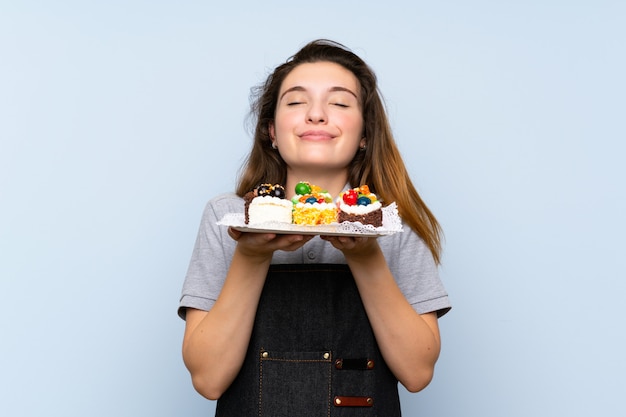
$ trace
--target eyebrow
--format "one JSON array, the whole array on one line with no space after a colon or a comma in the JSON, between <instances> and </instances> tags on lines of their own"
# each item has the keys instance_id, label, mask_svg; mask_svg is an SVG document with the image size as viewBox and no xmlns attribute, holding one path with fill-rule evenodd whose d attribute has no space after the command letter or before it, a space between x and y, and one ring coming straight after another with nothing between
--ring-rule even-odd
<instances>
[{"instance_id":1,"label":"eyebrow","mask_svg":"<svg viewBox=\"0 0 626 417\"><path fill-rule=\"evenodd\" d=\"M358 101L358 97L355 92L347 88L339 86L334 86L336 87L332 87L327 91L332 92L346 92L354 96ZM279 98L279 100L283 100L282 99L287 93L297 91L306 91L305 87L299 86L295 86L290 88L283 92Z\"/></svg>"}]
</instances>

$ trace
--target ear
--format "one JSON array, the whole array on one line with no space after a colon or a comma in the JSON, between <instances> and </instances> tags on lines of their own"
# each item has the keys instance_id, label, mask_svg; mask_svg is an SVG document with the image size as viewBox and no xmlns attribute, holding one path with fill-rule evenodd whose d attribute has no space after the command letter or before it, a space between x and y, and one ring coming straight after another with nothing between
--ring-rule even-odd
<instances>
[{"instance_id":1,"label":"ear","mask_svg":"<svg viewBox=\"0 0 626 417\"><path fill-rule=\"evenodd\" d=\"M272 141L276 140L275 139L275 131L274 122L272 121L271 120L268 124L268 129L269 135Z\"/></svg>"}]
</instances>

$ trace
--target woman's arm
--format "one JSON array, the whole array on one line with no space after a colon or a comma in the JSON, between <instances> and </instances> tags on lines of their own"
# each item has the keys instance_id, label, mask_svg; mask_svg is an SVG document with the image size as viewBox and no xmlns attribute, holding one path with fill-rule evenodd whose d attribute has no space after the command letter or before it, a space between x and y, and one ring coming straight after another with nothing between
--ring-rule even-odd
<instances>
[{"instance_id":1,"label":"woman's arm","mask_svg":"<svg viewBox=\"0 0 626 417\"><path fill-rule=\"evenodd\" d=\"M229 230L229 235L238 242L221 292L210 312L188 308L186 315L186 324L183 342L183 359L191 375L194 387L202 395L209 399L218 399L230 385L241 368L247 349L259 300L274 250L296 250L311 238L299 235L253 234Z\"/></svg>"},{"instance_id":2,"label":"woman's arm","mask_svg":"<svg viewBox=\"0 0 626 417\"><path fill-rule=\"evenodd\" d=\"M382 251L375 238L324 237L343 252L353 275L378 344L385 361L396 377L410 392L420 391L430 383L440 351L440 338L436 313L420 315L410 305L395 282Z\"/></svg>"}]
</instances>

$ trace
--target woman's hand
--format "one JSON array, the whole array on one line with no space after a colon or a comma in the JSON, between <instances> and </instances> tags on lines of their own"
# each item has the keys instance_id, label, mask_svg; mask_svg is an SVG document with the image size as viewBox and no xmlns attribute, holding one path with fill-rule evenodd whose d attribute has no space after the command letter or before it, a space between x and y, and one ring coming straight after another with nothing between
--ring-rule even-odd
<instances>
[{"instance_id":1,"label":"woman's hand","mask_svg":"<svg viewBox=\"0 0 626 417\"><path fill-rule=\"evenodd\" d=\"M289 251L297 250L310 240L313 236L309 235L286 234L264 233L252 233L242 232L230 227L228 230L229 236L238 242L238 250L241 254L254 259L264 260L271 257L274 251L278 250Z\"/></svg>"},{"instance_id":2,"label":"woman's hand","mask_svg":"<svg viewBox=\"0 0 626 417\"><path fill-rule=\"evenodd\" d=\"M320 238L329 242L337 249L343 252L344 256L347 258L355 259L372 255L379 249L376 237L352 236L320 236Z\"/></svg>"}]
</instances>

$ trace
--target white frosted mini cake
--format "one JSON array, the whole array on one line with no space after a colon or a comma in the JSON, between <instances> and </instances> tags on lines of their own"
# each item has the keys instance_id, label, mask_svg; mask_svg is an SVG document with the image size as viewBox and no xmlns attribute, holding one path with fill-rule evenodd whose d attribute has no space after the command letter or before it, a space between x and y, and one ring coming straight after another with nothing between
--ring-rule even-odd
<instances>
[{"instance_id":1,"label":"white frosted mini cake","mask_svg":"<svg viewBox=\"0 0 626 417\"><path fill-rule=\"evenodd\" d=\"M262 184L244 196L245 208L245 223L251 225L274 222L292 224L292 219L293 203L289 200L285 199L285 190L280 184Z\"/></svg>"}]
</instances>

